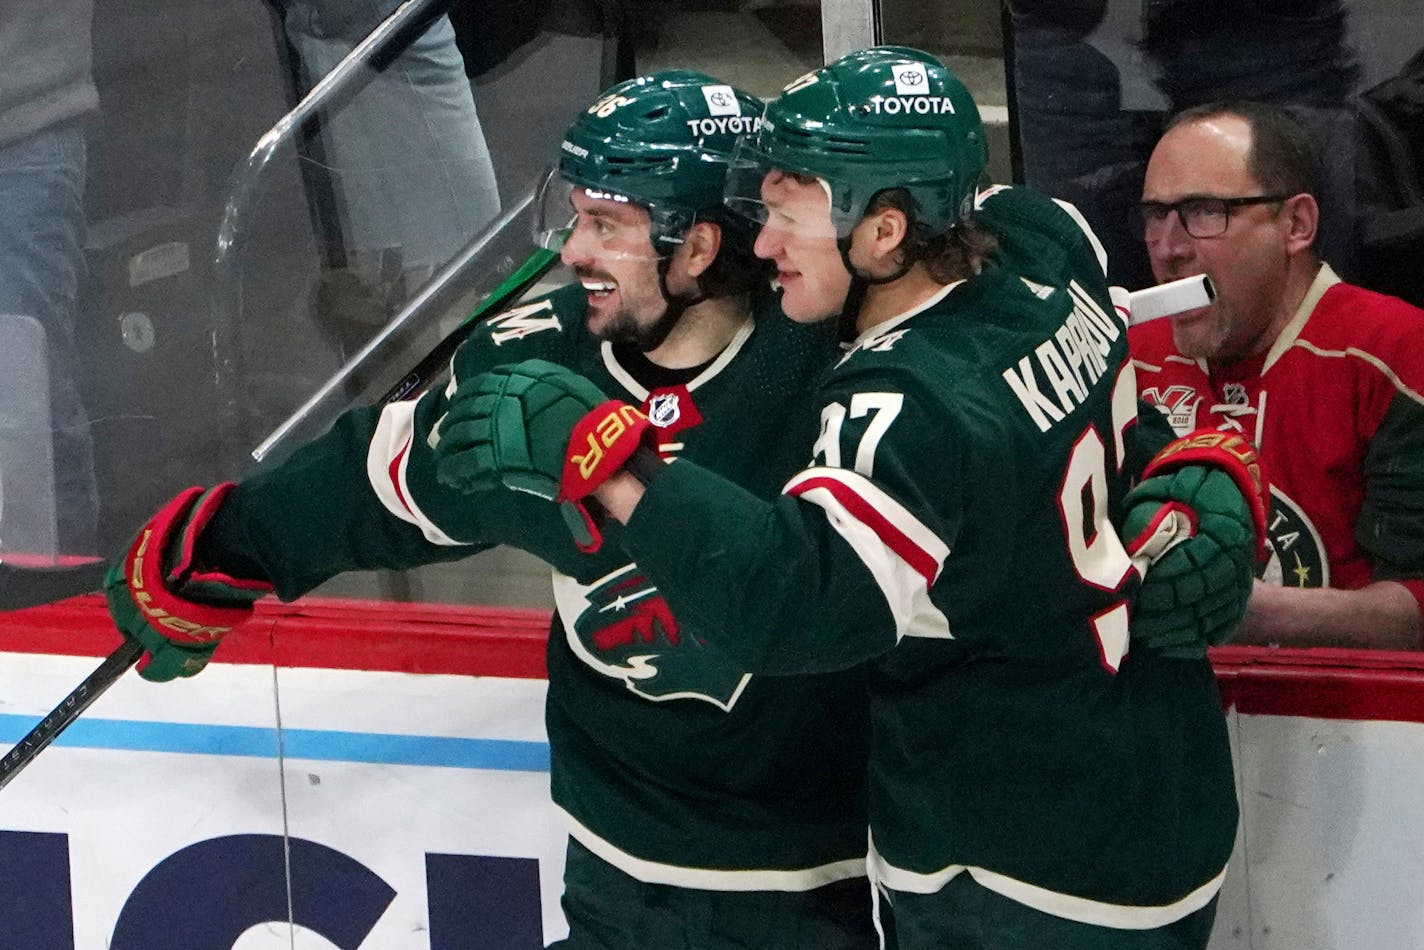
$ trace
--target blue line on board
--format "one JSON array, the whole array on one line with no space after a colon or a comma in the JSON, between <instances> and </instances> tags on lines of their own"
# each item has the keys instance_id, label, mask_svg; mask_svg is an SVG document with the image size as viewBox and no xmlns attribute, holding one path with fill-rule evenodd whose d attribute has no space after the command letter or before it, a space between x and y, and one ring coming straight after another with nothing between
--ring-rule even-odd
<instances>
[{"instance_id":1,"label":"blue line on board","mask_svg":"<svg viewBox=\"0 0 1424 950\"><path fill-rule=\"evenodd\" d=\"M549 754L547 742L401 735L320 730L288 729L281 730L281 753L285 758L472 769L548 772ZM57 746L121 750L277 758L279 753L277 728L80 718L54 741ZM14 744L39 721L30 716L0 713L0 741Z\"/></svg>"}]
</instances>

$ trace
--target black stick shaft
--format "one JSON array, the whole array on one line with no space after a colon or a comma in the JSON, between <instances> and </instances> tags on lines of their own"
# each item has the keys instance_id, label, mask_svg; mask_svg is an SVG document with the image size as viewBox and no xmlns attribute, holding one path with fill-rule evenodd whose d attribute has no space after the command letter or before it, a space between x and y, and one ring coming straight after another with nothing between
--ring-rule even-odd
<instances>
[{"instance_id":1,"label":"black stick shaft","mask_svg":"<svg viewBox=\"0 0 1424 950\"><path fill-rule=\"evenodd\" d=\"M456 350L478 327L485 316L495 313L524 292L559 261L558 253L537 248L528 259L487 296L473 312L433 348L400 380L381 397L379 404L383 405L407 398L428 386L431 380L442 373Z\"/></svg>"},{"instance_id":2,"label":"black stick shaft","mask_svg":"<svg viewBox=\"0 0 1424 950\"><path fill-rule=\"evenodd\" d=\"M144 649L137 641L126 639L94 671L71 692L0 760L0 788L4 787L47 747L142 656Z\"/></svg>"},{"instance_id":3,"label":"black stick shaft","mask_svg":"<svg viewBox=\"0 0 1424 950\"><path fill-rule=\"evenodd\" d=\"M98 590L101 586L108 564L104 561L94 561L71 566L48 568L24 568L0 562L0 611L16 610L39 605Z\"/></svg>"}]
</instances>

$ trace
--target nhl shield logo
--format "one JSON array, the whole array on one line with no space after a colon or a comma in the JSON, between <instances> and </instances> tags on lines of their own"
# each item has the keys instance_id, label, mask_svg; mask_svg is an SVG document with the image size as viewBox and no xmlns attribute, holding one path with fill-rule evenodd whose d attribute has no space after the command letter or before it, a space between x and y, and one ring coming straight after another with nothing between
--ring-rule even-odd
<instances>
[{"instance_id":1,"label":"nhl shield logo","mask_svg":"<svg viewBox=\"0 0 1424 950\"><path fill-rule=\"evenodd\" d=\"M664 392L655 395L649 400L647 414L650 421L659 428L669 428L676 424L681 417L680 399L677 392Z\"/></svg>"},{"instance_id":2,"label":"nhl shield logo","mask_svg":"<svg viewBox=\"0 0 1424 950\"><path fill-rule=\"evenodd\" d=\"M657 431L659 452L668 458L684 448L680 434L701 424L703 420L699 410L691 394L684 384L652 390L644 399L643 410Z\"/></svg>"}]
</instances>

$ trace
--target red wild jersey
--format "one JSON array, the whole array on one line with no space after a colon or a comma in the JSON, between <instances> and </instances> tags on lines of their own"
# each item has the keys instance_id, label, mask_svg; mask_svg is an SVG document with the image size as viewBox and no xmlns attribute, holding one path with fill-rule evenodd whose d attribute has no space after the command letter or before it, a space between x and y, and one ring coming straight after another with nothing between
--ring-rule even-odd
<instances>
[{"instance_id":1,"label":"red wild jersey","mask_svg":"<svg viewBox=\"0 0 1424 950\"><path fill-rule=\"evenodd\" d=\"M1181 355L1173 344L1170 320L1159 320L1134 327L1128 335L1142 397L1159 407L1179 433L1206 426L1241 431L1257 444L1272 491L1268 543L1272 553L1264 577L1287 586L1357 588L1379 579L1402 580L1424 605L1424 534L1424 312L1402 301L1346 284L1324 265L1296 315L1267 352L1230 366L1213 366Z\"/></svg>"}]
</instances>

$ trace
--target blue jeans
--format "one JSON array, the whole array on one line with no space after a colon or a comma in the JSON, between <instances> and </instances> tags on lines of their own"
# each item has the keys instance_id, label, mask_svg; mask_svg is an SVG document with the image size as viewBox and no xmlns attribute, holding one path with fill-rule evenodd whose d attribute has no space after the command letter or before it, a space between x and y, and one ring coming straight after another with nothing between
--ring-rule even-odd
<instances>
[{"instance_id":1,"label":"blue jeans","mask_svg":"<svg viewBox=\"0 0 1424 950\"><path fill-rule=\"evenodd\" d=\"M98 504L89 421L77 387L78 362L75 340L76 298L85 267L83 252L85 224L83 205L86 153L83 125L78 120L44 129L19 141L0 146L0 312L32 317L44 328L49 365L49 414L53 431L58 549L63 553L95 553Z\"/></svg>"},{"instance_id":2,"label":"blue jeans","mask_svg":"<svg viewBox=\"0 0 1424 950\"><path fill-rule=\"evenodd\" d=\"M498 213L500 205L495 175L449 18L441 16L390 65L334 115L323 116L324 144L343 221L347 250L358 258L397 248L404 267L429 272L446 262ZM308 88L325 75L372 29L399 4L397 0L293 0L285 5L284 27L298 57Z\"/></svg>"}]
</instances>

